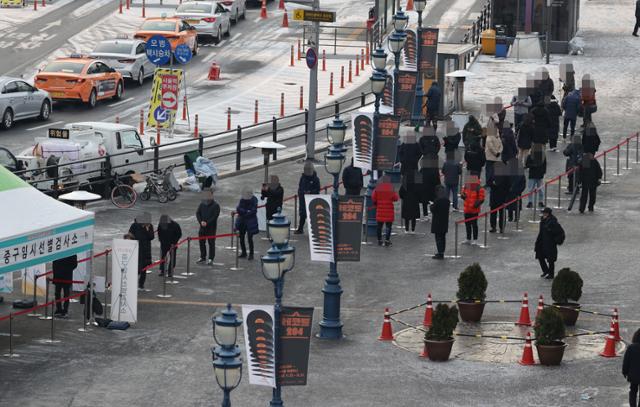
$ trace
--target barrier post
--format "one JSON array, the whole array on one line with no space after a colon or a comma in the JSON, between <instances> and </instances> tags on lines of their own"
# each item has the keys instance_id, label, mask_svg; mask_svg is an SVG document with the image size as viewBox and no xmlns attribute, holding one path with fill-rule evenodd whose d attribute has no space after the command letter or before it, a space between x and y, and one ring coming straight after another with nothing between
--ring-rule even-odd
<instances>
[{"instance_id":1,"label":"barrier post","mask_svg":"<svg viewBox=\"0 0 640 407\"><path fill-rule=\"evenodd\" d=\"M59 343L60 341L54 339L54 322L55 318L53 318L55 301L52 301L51 306L51 318L50 335L50 339L45 341L50 344L55 343ZM45 307L46 311L47 307Z\"/></svg>"},{"instance_id":2,"label":"barrier post","mask_svg":"<svg viewBox=\"0 0 640 407\"><path fill-rule=\"evenodd\" d=\"M620 145L618 145L616 149L616 156L617 154L616 163L616 173L613 175L618 176L620 176L621 175L620 170Z\"/></svg>"},{"instance_id":3,"label":"barrier post","mask_svg":"<svg viewBox=\"0 0 640 407\"><path fill-rule=\"evenodd\" d=\"M298 226L298 200L296 195L294 198L294 230L297 230Z\"/></svg>"},{"instance_id":4,"label":"barrier post","mask_svg":"<svg viewBox=\"0 0 640 407\"><path fill-rule=\"evenodd\" d=\"M227 109L227 131L230 131L231 129L231 109L229 106Z\"/></svg>"},{"instance_id":5,"label":"barrier post","mask_svg":"<svg viewBox=\"0 0 640 407\"><path fill-rule=\"evenodd\" d=\"M538 223L540 222L536 220L536 214L538 203L538 188L533 189L533 196L532 219L528 222L531 223Z\"/></svg>"},{"instance_id":6,"label":"barrier post","mask_svg":"<svg viewBox=\"0 0 640 407\"><path fill-rule=\"evenodd\" d=\"M484 218L484 243L482 247L483 248L488 248L487 241L488 223L488 217L490 216L485 215Z\"/></svg>"},{"instance_id":7,"label":"barrier post","mask_svg":"<svg viewBox=\"0 0 640 407\"><path fill-rule=\"evenodd\" d=\"M46 284L45 295L45 303L46 305L49 301L49 295L50 279L45 277ZM41 320L47 320L52 318L54 314L53 307L52 308L51 316L48 315L48 307L44 306L44 315L39 318Z\"/></svg>"},{"instance_id":8,"label":"barrier post","mask_svg":"<svg viewBox=\"0 0 640 407\"><path fill-rule=\"evenodd\" d=\"M455 223L454 240L454 258L458 258L458 241L459 225L456 221Z\"/></svg>"},{"instance_id":9,"label":"barrier post","mask_svg":"<svg viewBox=\"0 0 640 407\"><path fill-rule=\"evenodd\" d=\"M36 293L37 287L37 280L38 276L34 271L33 284L33 306L35 307L37 304L37 291ZM39 317L43 314L36 313L36 309L33 309L31 313L27 314L28 317Z\"/></svg>"},{"instance_id":10,"label":"barrier post","mask_svg":"<svg viewBox=\"0 0 640 407\"><path fill-rule=\"evenodd\" d=\"M159 153L159 147L157 144L154 148L153 153L153 170L155 174L159 173L159 158L160 160ZM158 132L158 136L159 138L159 134Z\"/></svg>"},{"instance_id":11,"label":"barrier post","mask_svg":"<svg viewBox=\"0 0 640 407\"><path fill-rule=\"evenodd\" d=\"M272 141L277 144L277 119L274 117L272 117ZM273 149L273 153L272 155L273 161L277 161L277 149Z\"/></svg>"},{"instance_id":12,"label":"barrier post","mask_svg":"<svg viewBox=\"0 0 640 407\"><path fill-rule=\"evenodd\" d=\"M299 62L302 58L301 46L301 42L302 41L298 40L297 45L297 59Z\"/></svg>"},{"instance_id":13,"label":"barrier post","mask_svg":"<svg viewBox=\"0 0 640 407\"><path fill-rule=\"evenodd\" d=\"M166 262L166 258L171 256L171 250L170 250L165 257L164 262L165 266L165 272L163 272L162 294L157 294L157 297L162 298L169 298L173 296L169 294L166 294L167 275L169 271L171 265Z\"/></svg>"},{"instance_id":14,"label":"barrier post","mask_svg":"<svg viewBox=\"0 0 640 407\"><path fill-rule=\"evenodd\" d=\"M235 260L234 267L231 267L230 270L235 271L241 270L243 269L239 267L239 244L236 244L235 249ZM234 234L234 233L232 230L232 238Z\"/></svg>"},{"instance_id":15,"label":"barrier post","mask_svg":"<svg viewBox=\"0 0 640 407\"><path fill-rule=\"evenodd\" d=\"M258 124L259 120L258 109L258 100L255 100L254 111L254 124Z\"/></svg>"},{"instance_id":16,"label":"barrier post","mask_svg":"<svg viewBox=\"0 0 640 407\"><path fill-rule=\"evenodd\" d=\"M280 117L284 117L285 113L284 102L284 93L281 93L280 108Z\"/></svg>"},{"instance_id":17,"label":"barrier post","mask_svg":"<svg viewBox=\"0 0 640 407\"><path fill-rule=\"evenodd\" d=\"M322 55L322 71L326 71L326 52L323 48Z\"/></svg>"},{"instance_id":18,"label":"barrier post","mask_svg":"<svg viewBox=\"0 0 640 407\"><path fill-rule=\"evenodd\" d=\"M609 184L610 182L611 181L607 181L607 151L604 151L603 156L603 179L601 183L602 184ZM574 174L574 187L575 185L575 172Z\"/></svg>"},{"instance_id":19,"label":"barrier post","mask_svg":"<svg viewBox=\"0 0 640 407\"><path fill-rule=\"evenodd\" d=\"M329 96L333 96L333 73L332 71L330 75L329 92Z\"/></svg>"},{"instance_id":20,"label":"barrier post","mask_svg":"<svg viewBox=\"0 0 640 407\"><path fill-rule=\"evenodd\" d=\"M304 95L303 86L300 86L300 95L299 106L299 110L304 110L304 101L303 99Z\"/></svg>"},{"instance_id":21,"label":"barrier post","mask_svg":"<svg viewBox=\"0 0 640 407\"><path fill-rule=\"evenodd\" d=\"M161 144L161 135L160 124L158 123L156 123L156 144L159 145Z\"/></svg>"},{"instance_id":22,"label":"barrier post","mask_svg":"<svg viewBox=\"0 0 640 407\"><path fill-rule=\"evenodd\" d=\"M295 46L291 45L290 54L290 66L294 67L293 66L295 65L294 60L294 47Z\"/></svg>"},{"instance_id":23,"label":"barrier post","mask_svg":"<svg viewBox=\"0 0 640 407\"><path fill-rule=\"evenodd\" d=\"M548 190L548 183L545 183L544 186L544 196L543 198L545 208L547 206Z\"/></svg>"},{"instance_id":24,"label":"barrier post","mask_svg":"<svg viewBox=\"0 0 640 407\"><path fill-rule=\"evenodd\" d=\"M130 10L130 5L131 1L130 0L126 0L126 10Z\"/></svg>"},{"instance_id":25,"label":"barrier post","mask_svg":"<svg viewBox=\"0 0 640 407\"><path fill-rule=\"evenodd\" d=\"M340 86L340 89L344 89L345 85L344 84L344 66L341 66Z\"/></svg>"},{"instance_id":26,"label":"barrier post","mask_svg":"<svg viewBox=\"0 0 640 407\"><path fill-rule=\"evenodd\" d=\"M235 217L235 213L233 210L231 213L231 217L230 236L230 246L225 247L225 249L232 250L234 250L235 249L234 244L234 233Z\"/></svg>"},{"instance_id":27,"label":"barrier post","mask_svg":"<svg viewBox=\"0 0 640 407\"><path fill-rule=\"evenodd\" d=\"M361 107L364 107L366 103L366 94L363 92L361 92Z\"/></svg>"},{"instance_id":28,"label":"barrier post","mask_svg":"<svg viewBox=\"0 0 640 407\"><path fill-rule=\"evenodd\" d=\"M521 209L522 200L520 197L518 201L516 201L516 226L514 230L517 232L522 231L519 226L519 221L521 213L520 207Z\"/></svg>"},{"instance_id":29,"label":"barrier post","mask_svg":"<svg viewBox=\"0 0 640 407\"><path fill-rule=\"evenodd\" d=\"M107 310L108 301L107 288L109 285L108 277L109 263L109 258L110 252L107 248L105 255L105 284L104 301L105 307L104 305L105 318L107 314L106 308Z\"/></svg>"},{"instance_id":30,"label":"barrier post","mask_svg":"<svg viewBox=\"0 0 640 407\"><path fill-rule=\"evenodd\" d=\"M557 206L553 209L561 209L561 191L562 179L562 175L560 175L560 177L558 179L558 185L557 202Z\"/></svg>"},{"instance_id":31,"label":"barrier post","mask_svg":"<svg viewBox=\"0 0 640 407\"><path fill-rule=\"evenodd\" d=\"M145 11L145 0L142 0L142 18L146 18Z\"/></svg>"},{"instance_id":32,"label":"barrier post","mask_svg":"<svg viewBox=\"0 0 640 407\"><path fill-rule=\"evenodd\" d=\"M355 72L355 76L358 77L360 76L360 64L359 59L360 61L360 57L357 53L356 55Z\"/></svg>"},{"instance_id":33,"label":"barrier post","mask_svg":"<svg viewBox=\"0 0 640 407\"><path fill-rule=\"evenodd\" d=\"M142 109L140 109L139 129L139 131L140 135L144 135L144 110Z\"/></svg>"},{"instance_id":34,"label":"barrier post","mask_svg":"<svg viewBox=\"0 0 640 407\"><path fill-rule=\"evenodd\" d=\"M629 170L630 169L629 164L629 151L630 145L629 147L630 138L627 138L626 141L626 152L625 165L624 169L627 170Z\"/></svg>"},{"instance_id":35,"label":"barrier post","mask_svg":"<svg viewBox=\"0 0 640 407\"><path fill-rule=\"evenodd\" d=\"M340 114L340 102L336 100L334 103L334 114L335 116L339 116Z\"/></svg>"},{"instance_id":36,"label":"barrier post","mask_svg":"<svg viewBox=\"0 0 640 407\"><path fill-rule=\"evenodd\" d=\"M12 321L13 319L13 315L11 312L9 315L9 353L3 355L6 357L12 358L14 357L18 357L21 355L13 353L13 346L12 342L13 334L13 325Z\"/></svg>"},{"instance_id":37,"label":"barrier post","mask_svg":"<svg viewBox=\"0 0 640 407\"><path fill-rule=\"evenodd\" d=\"M636 133L635 135L636 141L636 153L635 164L640 164L640 155L639 157L640 151L640 134Z\"/></svg>"},{"instance_id":38,"label":"barrier post","mask_svg":"<svg viewBox=\"0 0 640 407\"><path fill-rule=\"evenodd\" d=\"M193 275L196 273L191 273L190 270L191 247L191 239L189 236L187 239L187 247L186 266L186 273L184 273L184 275L189 276Z\"/></svg>"},{"instance_id":39,"label":"barrier post","mask_svg":"<svg viewBox=\"0 0 640 407\"><path fill-rule=\"evenodd\" d=\"M236 143L236 166L235 164L236 171L239 171L241 167L241 143L242 133L241 126L239 125L237 126Z\"/></svg>"},{"instance_id":40,"label":"barrier post","mask_svg":"<svg viewBox=\"0 0 640 407\"><path fill-rule=\"evenodd\" d=\"M91 294L91 288L90 285L88 289L89 291L89 295L85 294L84 298L83 317L83 324L82 328L79 328L78 331L81 332L86 333L91 331L91 329L87 328L88 323L87 320L87 313L89 305L89 301L91 300L90 292Z\"/></svg>"},{"instance_id":41,"label":"barrier post","mask_svg":"<svg viewBox=\"0 0 640 407\"><path fill-rule=\"evenodd\" d=\"M349 63L348 76L348 83L352 83L352 62L350 59Z\"/></svg>"}]
</instances>

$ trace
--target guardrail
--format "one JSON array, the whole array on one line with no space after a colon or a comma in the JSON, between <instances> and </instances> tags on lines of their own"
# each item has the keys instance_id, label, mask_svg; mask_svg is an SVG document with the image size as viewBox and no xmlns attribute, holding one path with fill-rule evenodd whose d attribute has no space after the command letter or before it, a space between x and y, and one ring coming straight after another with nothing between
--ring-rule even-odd
<instances>
[{"instance_id":1,"label":"guardrail","mask_svg":"<svg viewBox=\"0 0 640 407\"><path fill-rule=\"evenodd\" d=\"M481 33L485 30L491 28L492 23L492 2L489 0L483 7L479 15L465 34L461 42L463 43L476 45L477 51L481 45ZM475 53L472 55L468 53L465 57L465 62L470 64L471 58L475 57Z\"/></svg>"}]
</instances>

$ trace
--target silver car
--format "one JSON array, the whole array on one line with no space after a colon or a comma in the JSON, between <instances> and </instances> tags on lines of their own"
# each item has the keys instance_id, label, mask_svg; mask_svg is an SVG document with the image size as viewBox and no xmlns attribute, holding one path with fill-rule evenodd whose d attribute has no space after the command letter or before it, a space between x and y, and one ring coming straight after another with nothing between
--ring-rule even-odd
<instances>
[{"instance_id":1,"label":"silver car","mask_svg":"<svg viewBox=\"0 0 640 407\"><path fill-rule=\"evenodd\" d=\"M185 2L178 6L175 13L175 17L179 17L191 26L195 27L198 35L198 40L211 39L217 43L221 41L223 33L227 38L230 34L230 29L231 23L229 15L229 10L220 3L216 2L205 2L195 1L193 2Z\"/></svg>"},{"instance_id":2,"label":"silver car","mask_svg":"<svg viewBox=\"0 0 640 407\"><path fill-rule=\"evenodd\" d=\"M114 69L122 74L123 78L132 80L142 87L145 78L153 76L155 67L147 57L145 51L145 42L137 39L117 39L101 41L89 55L92 58L98 58Z\"/></svg>"},{"instance_id":3,"label":"silver car","mask_svg":"<svg viewBox=\"0 0 640 407\"><path fill-rule=\"evenodd\" d=\"M233 24L237 24L239 21L239 19L246 19L246 0L221 0L220 2L224 8L228 10L229 12L230 19Z\"/></svg>"},{"instance_id":4,"label":"silver car","mask_svg":"<svg viewBox=\"0 0 640 407\"><path fill-rule=\"evenodd\" d=\"M1 117L0 128L7 129L11 128L16 120L19 120L36 117L44 121L50 118L52 102L49 94L45 91L39 90L22 79L0 76L0 111Z\"/></svg>"}]
</instances>

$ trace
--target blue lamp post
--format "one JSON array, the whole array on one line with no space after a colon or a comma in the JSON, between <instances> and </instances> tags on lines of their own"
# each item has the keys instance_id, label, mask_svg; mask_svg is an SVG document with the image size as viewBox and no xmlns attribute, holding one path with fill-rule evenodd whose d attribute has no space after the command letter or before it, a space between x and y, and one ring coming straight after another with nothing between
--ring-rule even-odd
<instances>
[{"instance_id":1,"label":"blue lamp post","mask_svg":"<svg viewBox=\"0 0 640 407\"><path fill-rule=\"evenodd\" d=\"M343 291L340 285L340 280L337 269L337 264L335 248L337 236L336 229L338 213L338 204L339 178L346 156L346 149L343 144L346 132L346 126L342 120L337 115L332 123L327 127L327 138L331 145L325 155L325 170L333 176L332 211L332 235L334 260L330 264L330 269L323 288L324 299L323 306L323 317L320 323L320 331L317 336L322 339L340 339L343 337L342 330L343 325L340 319L340 305L341 295Z\"/></svg>"},{"instance_id":2,"label":"blue lamp post","mask_svg":"<svg viewBox=\"0 0 640 407\"><path fill-rule=\"evenodd\" d=\"M427 0L414 0L414 5L415 9L418 14L417 47L417 76L416 93L414 105L412 113L411 122L414 125L422 124L424 118L422 114L423 109L422 108L424 98L423 81L423 77L420 68L421 54L420 37L422 26L422 13L426 6Z\"/></svg>"},{"instance_id":3,"label":"blue lamp post","mask_svg":"<svg viewBox=\"0 0 640 407\"><path fill-rule=\"evenodd\" d=\"M405 29L408 23L408 16L399 8L392 18L394 28L394 32L388 37L388 48L394 55L394 69L393 73L394 77L394 107L397 102L395 99L396 91L398 84L398 80L400 60L400 56L406 42L407 36ZM401 180L400 170L396 167L384 171L388 175L389 175L393 183L399 184Z\"/></svg>"},{"instance_id":4,"label":"blue lamp post","mask_svg":"<svg viewBox=\"0 0 640 407\"><path fill-rule=\"evenodd\" d=\"M240 382L242 374L242 366L241 353L239 348L236 344L237 340L237 329L242 324L242 320L237 318L237 313L231 308L231 304L227 304L227 308L222 311L221 314L213 318L213 337L218 346L211 348L213 363L213 368L217 383L224 393L222 407L231 407L230 398L230 392L238 386Z\"/></svg>"},{"instance_id":5,"label":"blue lamp post","mask_svg":"<svg viewBox=\"0 0 640 407\"><path fill-rule=\"evenodd\" d=\"M275 407L283 406L283 402L281 396L281 388L278 377L279 365L279 360L281 349L280 332L283 290L284 286L284 276L287 272L292 270L295 264L295 249L289 245L290 233L290 221L279 211L267 224L269 238L272 244L266 255L261 258L262 272L265 278L269 280L274 284L275 298L274 314L275 334L275 358L276 386L273 390L270 406Z\"/></svg>"}]
</instances>

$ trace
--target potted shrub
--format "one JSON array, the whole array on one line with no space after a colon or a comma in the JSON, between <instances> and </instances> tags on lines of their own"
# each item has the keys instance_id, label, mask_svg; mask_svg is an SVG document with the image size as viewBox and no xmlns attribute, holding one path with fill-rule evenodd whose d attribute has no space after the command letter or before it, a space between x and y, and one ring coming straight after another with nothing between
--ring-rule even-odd
<instances>
[{"instance_id":1,"label":"potted shrub","mask_svg":"<svg viewBox=\"0 0 640 407\"><path fill-rule=\"evenodd\" d=\"M457 301L460 312L460 318L466 322L480 322L485 305L486 291L488 283L479 263L473 263L464 270L460 275L458 279L458 284Z\"/></svg>"},{"instance_id":2,"label":"potted shrub","mask_svg":"<svg viewBox=\"0 0 640 407\"><path fill-rule=\"evenodd\" d=\"M581 299L582 291L583 281L578 273L567 268L562 268L557 274L552 283L552 298L555 305L560 306L559 310L564 322L568 326L574 326L578 318L580 306L577 302Z\"/></svg>"},{"instance_id":3,"label":"potted shrub","mask_svg":"<svg viewBox=\"0 0 640 407\"><path fill-rule=\"evenodd\" d=\"M430 360L435 361L448 361L454 341L453 334L458 322L458 311L456 306L449 306L445 304L438 304L434 312L431 326L425 335L425 346Z\"/></svg>"},{"instance_id":4,"label":"potted shrub","mask_svg":"<svg viewBox=\"0 0 640 407\"><path fill-rule=\"evenodd\" d=\"M562 340L565 336L565 326L561 313L555 308L544 308L537 317L534 325L534 329L536 340L536 347L541 365L558 365L561 363L566 345Z\"/></svg>"}]
</instances>

